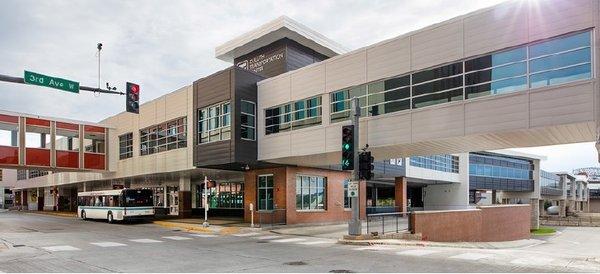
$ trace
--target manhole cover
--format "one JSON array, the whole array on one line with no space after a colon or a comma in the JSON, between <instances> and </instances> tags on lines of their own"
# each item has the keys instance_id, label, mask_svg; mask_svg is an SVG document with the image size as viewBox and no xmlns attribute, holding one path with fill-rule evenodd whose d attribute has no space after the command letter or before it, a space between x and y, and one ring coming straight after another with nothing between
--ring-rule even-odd
<instances>
[{"instance_id":1,"label":"manhole cover","mask_svg":"<svg viewBox=\"0 0 600 274\"><path fill-rule=\"evenodd\" d=\"M329 273L354 273L353 271L349 270L340 269L338 270L330 270Z\"/></svg>"},{"instance_id":2,"label":"manhole cover","mask_svg":"<svg viewBox=\"0 0 600 274\"><path fill-rule=\"evenodd\" d=\"M267 243L269 242L262 240L260 240L255 243Z\"/></svg>"},{"instance_id":3,"label":"manhole cover","mask_svg":"<svg viewBox=\"0 0 600 274\"><path fill-rule=\"evenodd\" d=\"M178 232L182 230L179 229L178 229L171 230L174 232Z\"/></svg>"},{"instance_id":4,"label":"manhole cover","mask_svg":"<svg viewBox=\"0 0 600 274\"><path fill-rule=\"evenodd\" d=\"M287 262L283 264L286 265L294 265L292 266L306 265L306 263L302 261L294 261L292 262Z\"/></svg>"},{"instance_id":5,"label":"manhole cover","mask_svg":"<svg viewBox=\"0 0 600 274\"><path fill-rule=\"evenodd\" d=\"M13 245L13 247L23 247L26 245L20 244L17 244Z\"/></svg>"}]
</instances>

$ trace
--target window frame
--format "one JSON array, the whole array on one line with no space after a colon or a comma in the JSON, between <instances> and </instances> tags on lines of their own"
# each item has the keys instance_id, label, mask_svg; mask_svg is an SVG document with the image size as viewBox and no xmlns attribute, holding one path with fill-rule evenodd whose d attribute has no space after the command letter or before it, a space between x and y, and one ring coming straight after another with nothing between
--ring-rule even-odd
<instances>
[{"instance_id":1,"label":"window frame","mask_svg":"<svg viewBox=\"0 0 600 274\"><path fill-rule=\"evenodd\" d=\"M256 129L257 123L256 114L257 108L256 103L251 101L245 100L240 100L240 118L241 118L242 114L247 116L252 117L252 119L254 126L246 125L243 124L240 119L240 128L245 128L248 130L252 129L253 135L252 133L253 138L246 138L242 137L241 133L242 131L240 130L240 138L243 140L252 141L256 141ZM248 103L252 105L254 113L251 114L249 113L244 112L242 107L241 106L244 103Z\"/></svg>"},{"instance_id":2,"label":"window frame","mask_svg":"<svg viewBox=\"0 0 600 274\"><path fill-rule=\"evenodd\" d=\"M231 101L228 100L196 109L197 115L197 133L196 131L197 139L196 144L199 145L222 141L226 141L231 139L231 111L232 113ZM215 118L216 120L216 127L212 128L211 124ZM219 136L214 140L210 140L215 136ZM210 112L214 109L214 115ZM207 137L203 137L204 133ZM206 138L206 142L202 140ZM227 112L224 111L226 108Z\"/></svg>"},{"instance_id":3,"label":"window frame","mask_svg":"<svg viewBox=\"0 0 600 274\"><path fill-rule=\"evenodd\" d=\"M318 95L290 102L289 102L264 109L265 121L265 135L277 134L283 132L296 130L322 124L322 113L323 104L322 95ZM274 115L267 116L267 112L272 112L276 109L280 109L283 108L285 112ZM308 107L309 103L316 98L318 103L314 106ZM277 128L277 131L270 131L269 128ZM314 122L304 123L305 121L309 121L314 119ZM311 114L312 110L316 111L316 115ZM282 125L286 125L282 131L281 129ZM298 107L301 102L302 108ZM273 121L278 121L278 123L274 123ZM272 122L269 124L269 119Z\"/></svg>"},{"instance_id":4,"label":"window frame","mask_svg":"<svg viewBox=\"0 0 600 274\"><path fill-rule=\"evenodd\" d=\"M133 132L129 132L118 136L119 140L119 160L123 160L125 159L132 158L133 156ZM125 151L124 153L120 150L124 147ZM125 143L125 145L122 144Z\"/></svg>"},{"instance_id":5,"label":"window frame","mask_svg":"<svg viewBox=\"0 0 600 274\"><path fill-rule=\"evenodd\" d=\"M139 131L139 155L142 156L150 155L154 154L187 147L187 116L183 116L173 119L141 129ZM174 123L175 124L176 132L175 136L168 135L168 130L174 127L168 127ZM173 141L169 141L169 137L176 137Z\"/></svg>"},{"instance_id":6,"label":"window frame","mask_svg":"<svg viewBox=\"0 0 600 274\"><path fill-rule=\"evenodd\" d=\"M256 183L257 194L256 199L256 205L257 203L256 210L259 211L271 211L275 210L275 198L274 194L275 194L274 188L275 182L274 178L274 174L261 174L257 176ZM265 208L261 208L260 197L260 192L263 191L267 193L267 195L269 191L270 189L272 200L271 209L268 208L268 203L269 199L267 197L269 196L265 195ZM262 177L266 178L271 177L272 179L273 185L269 187L267 183L266 186L262 187L260 185L260 178L264 178ZM266 182L268 182L268 178L267 180Z\"/></svg>"},{"instance_id":7,"label":"window frame","mask_svg":"<svg viewBox=\"0 0 600 274\"><path fill-rule=\"evenodd\" d=\"M296 174L296 212L322 212L327 211L328 192L327 189L328 181L326 176L313 175L303 174ZM303 178L308 178L308 204L309 205L305 206L305 198L303 190L305 189L303 184L304 182ZM318 195L322 194L322 208L319 208L318 199ZM298 208L298 193L300 193L301 197L301 208ZM312 206L312 196L317 197L315 201L317 201L314 208ZM300 192L298 192L298 182L300 178ZM321 187L319 187L319 177L322 183ZM315 186L312 186L313 180L314 178ZM319 188L321 190L319 193Z\"/></svg>"}]
</instances>

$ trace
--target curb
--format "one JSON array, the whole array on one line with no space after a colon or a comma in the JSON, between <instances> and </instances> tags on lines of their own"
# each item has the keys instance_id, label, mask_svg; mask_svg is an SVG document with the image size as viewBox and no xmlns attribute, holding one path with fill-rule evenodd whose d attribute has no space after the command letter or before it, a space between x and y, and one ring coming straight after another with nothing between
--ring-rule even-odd
<instances>
[{"instance_id":1,"label":"curb","mask_svg":"<svg viewBox=\"0 0 600 274\"><path fill-rule=\"evenodd\" d=\"M529 243L510 246L503 246L501 247L483 243L479 244L463 243L438 243L434 242L412 241L395 241L367 240L349 240L339 239L337 243L348 245L368 246L373 245L390 245L407 246L430 247L462 248L479 249L511 249L528 247L538 245L546 241L541 241L537 243Z\"/></svg>"},{"instance_id":2,"label":"curb","mask_svg":"<svg viewBox=\"0 0 600 274\"><path fill-rule=\"evenodd\" d=\"M203 227L198 225L190 224L179 223L164 221L153 221L153 224L169 228L176 228L183 229L188 231L204 233L211 233L216 232L209 228Z\"/></svg>"},{"instance_id":3,"label":"curb","mask_svg":"<svg viewBox=\"0 0 600 274\"><path fill-rule=\"evenodd\" d=\"M18 211L19 213L30 214L46 216L51 216L69 218L77 218L77 215L75 214L57 213L46 213L34 212Z\"/></svg>"}]
</instances>

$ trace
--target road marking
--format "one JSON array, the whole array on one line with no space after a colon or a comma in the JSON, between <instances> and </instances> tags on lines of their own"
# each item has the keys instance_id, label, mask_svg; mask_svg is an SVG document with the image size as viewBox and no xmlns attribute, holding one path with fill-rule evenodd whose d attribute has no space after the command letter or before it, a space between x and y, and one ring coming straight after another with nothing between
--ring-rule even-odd
<instances>
[{"instance_id":1,"label":"road marking","mask_svg":"<svg viewBox=\"0 0 600 274\"><path fill-rule=\"evenodd\" d=\"M163 241L151 239L132 239L129 241L140 243L156 243L163 242Z\"/></svg>"},{"instance_id":2,"label":"road marking","mask_svg":"<svg viewBox=\"0 0 600 274\"><path fill-rule=\"evenodd\" d=\"M394 248L390 246L380 245L373 245L375 246L371 246L356 248L353 250L362 251L367 250L371 251L375 251L390 250L394 249Z\"/></svg>"},{"instance_id":3,"label":"road marking","mask_svg":"<svg viewBox=\"0 0 600 274\"><path fill-rule=\"evenodd\" d=\"M240 237L244 237L253 236L260 235L260 233L252 232L250 233L236 234L232 234L232 236Z\"/></svg>"},{"instance_id":4,"label":"road marking","mask_svg":"<svg viewBox=\"0 0 600 274\"><path fill-rule=\"evenodd\" d=\"M271 240L271 242L282 243L286 243L295 242L304 241L307 239L301 238L285 238L287 239L283 239Z\"/></svg>"},{"instance_id":5,"label":"road marking","mask_svg":"<svg viewBox=\"0 0 600 274\"><path fill-rule=\"evenodd\" d=\"M452 259L471 260L474 261L490 257L493 255L491 254L473 253L463 253L458 255L448 257Z\"/></svg>"},{"instance_id":6,"label":"road marking","mask_svg":"<svg viewBox=\"0 0 600 274\"><path fill-rule=\"evenodd\" d=\"M536 257L529 257L527 258L521 258L510 261L511 264L528 265L534 265L538 266L547 265L554 260L550 258Z\"/></svg>"},{"instance_id":7,"label":"road marking","mask_svg":"<svg viewBox=\"0 0 600 274\"><path fill-rule=\"evenodd\" d=\"M63 245L61 246L57 246L41 247L44 249L48 251L77 251L81 249L71 246L67 245Z\"/></svg>"},{"instance_id":8,"label":"road marking","mask_svg":"<svg viewBox=\"0 0 600 274\"><path fill-rule=\"evenodd\" d=\"M255 237L255 239L262 240L270 240L275 239L282 238L282 236L272 235L271 236L267 236Z\"/></svg>"},{"instance_id":9,"label":"road marking","mask_svg":"<svg viewBox=\"0 0 600 274\"><path fill-rule=\"evenodd\" d=\"M208 238L217 237L217 235L211 234L188 234L191 236L195 237Z\"/></svg>"},{"instance_id":10,"label":"road marking","mask_svg":"<svg viewBox=\"0 0 600 274\"><path fill-rule=\"evenodd\" d=\"M296 244L309 245L313 245L328 244L332 244L336 242L330 241L311 241L309 242L299 242Z\"/></svg>"},{"instance_id":11,"label":"road marking","mask_svg":"<svg viewBox=\"0 0 600 274\"><path fill-rule=\"evenodd\" d=\"M188 240L193 239L188 237L174 236L165 236L163 237L162 238L174 240L180 241L178 240Z\"/></svg>"},{"instance_id":12,"label":"road marking","mask_svg":"<svg viewBox=\"0 0 600 274\"><path fill-rule=\"evenodd\" d=\"M423 256L433 254L439 252L437 251L421 249L416 249L418 250L409 250L398 252L397 253L398 255L417 256Z\"/></svg>"},{"instance_id":13,"label":"road marking","mask_svg":"<svg viewBox=\"0 0 600 274\"><path fill-rule=\"evenodd\" d=\"M128 245L120 243L114 242L97 242L95 243L90 243L90 244L102 247L113 247L126 246Z\"/></svg>"}]
</instances>

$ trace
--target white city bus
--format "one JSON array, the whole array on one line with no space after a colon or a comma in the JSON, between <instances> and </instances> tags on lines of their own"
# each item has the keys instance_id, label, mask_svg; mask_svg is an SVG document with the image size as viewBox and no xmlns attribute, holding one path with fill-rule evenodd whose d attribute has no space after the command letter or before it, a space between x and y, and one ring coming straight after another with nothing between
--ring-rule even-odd
<instances>
[{"instance_id":1,"label":"white city bus","mask_svg":"<svg viewBox=\"0 0 600 274\"><path fill-rule=\"evenodd\" d=\"M118 190L111 190L83 192L78 193L78 217L82 219L106 219L110 223L117 221L137 219L149 219L154 217L153 198L152 190L148 189L120 189Z\"/></svg>"}]
</instances>

